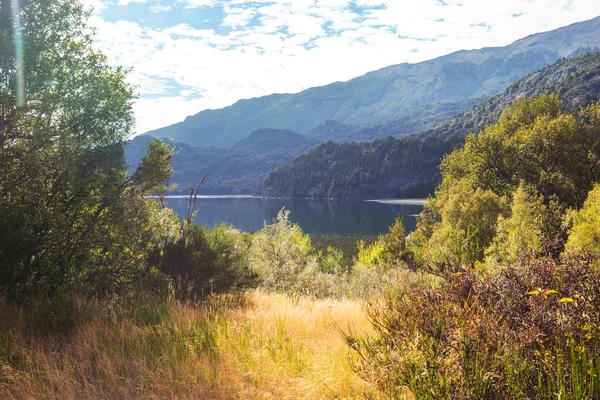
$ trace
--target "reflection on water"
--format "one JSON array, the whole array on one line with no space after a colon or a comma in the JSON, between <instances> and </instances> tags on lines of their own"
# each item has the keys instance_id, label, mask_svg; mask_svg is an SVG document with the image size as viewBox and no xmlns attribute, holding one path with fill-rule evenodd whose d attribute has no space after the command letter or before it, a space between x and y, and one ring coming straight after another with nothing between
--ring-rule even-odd
<instances>
[{"instance_id":1,"label":"reflection on water","mask_svg":"<svg viewBox=\"0 0 600 400\"><path fill-rule=\"evenodd\" d=\"M261 229L265 220L269 224L283 206L291 211L290 217L292 221L298 223L306 233L316 233L354 235L372 235L386 232L398 213L402 214L407 231L415 230L416 217L422 208L422 204L405 204L383 203L359 200L324 200L288 199L233 198L197 198L197 213L195 221L201 224L211 226L219 222L225 222L247 231L255 231ZM169 198L164 200L181 216L185 216L188 198Z\"/></svg>"}]
</instances>

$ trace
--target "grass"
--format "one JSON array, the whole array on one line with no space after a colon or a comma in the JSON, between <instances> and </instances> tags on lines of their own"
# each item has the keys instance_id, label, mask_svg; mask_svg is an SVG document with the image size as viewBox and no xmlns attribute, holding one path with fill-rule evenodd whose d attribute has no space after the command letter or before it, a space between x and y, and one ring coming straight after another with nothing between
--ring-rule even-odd
<instances>
[{"instance_id":1,"label":"grass","mask_svg":"<svg viewBox=\"0 0 600 400\"><path fill-rule=\"evenodd\" d=\"M123 398L256 399L379 398L378 393L353 373L346 360L348 350L339 329L371 333L371 327L359 302L350 300L316 300L252 291L243 294L215 296L200 304L186 305L171 300L165 309L149 299L137 299L125 306L122 301L87 306L87 319L78 325L70 335L33 335L23 311L5 305L0 313L0 399L40 398Z\"/></svg>"}]
</instances>

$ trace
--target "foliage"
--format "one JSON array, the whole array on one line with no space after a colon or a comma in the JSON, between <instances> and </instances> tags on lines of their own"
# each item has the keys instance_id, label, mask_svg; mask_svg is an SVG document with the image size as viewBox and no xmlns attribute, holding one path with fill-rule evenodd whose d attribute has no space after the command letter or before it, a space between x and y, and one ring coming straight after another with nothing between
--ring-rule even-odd
<instances>
[{"instance_id":1,"label":"foliage","mask_svg":"<svg viewBox=\"0 0 600 400\"><path fill-rule=\"evenodd\" d=\"M28 296L43 298L62 293L66 296L81 294L100 296L113 292L147 275L145 262L146 248L155 234L146 226L152 214L143 195L160 188L163 180L169 176L170 149L158 141L152 143L140 169L128 179L125 171L122 143L131 133L133 124L132 103L134 89L125 82L126 70L111 68L105 56L94 50L86 22L88 14L76 0L58 0L24 1L14 15L20 15L23 50L23 61L15 59L19 36L14 32L10 1L0 2L0 122L0 224L2 231L0 254L3 264L0 274L0 292L13 300L23 301ZM22 79L18 79L17 66L23 66Z\"/></svg>"},{"instance_id":2,"label":"foliage","mask_svg":"<svg viewBox=\"0 0 600 400\"><path fill-rule=\"evenodd\" d=\"M384 249L382 257L385 262L390 265L399 265L404 262L410 261L410 254L407 250L406 241L406 232L401 214L398 214L393 225L389 228L389 232L382 237Z\"/></svg>"},{"instance_id":3,"label":"foliage","mask_svg":"<svg viewBox=\"0 0 600 400\"><path fill-rule=\"evenodd\" d=\"M396 139L389 137L371 142L351 143L336 143L329 141L313 148L307 153L296 158L293 163L277 169L266 177L263 195L270 197L355 197L374 196L378 197L421 196L432 190L439 178L437 168L442 156L453 149L458 142L449 145L442 140L435 138L424 141L413 138Z\"/></svg>"},{"instance_id":4,"label":"foliage","mask_svg":"<svg viewBox=\"0 0 600 400\"><path fill-rule=\"evenodd\" d=\"M388 398L400 398L409 392L417 398L432 399L478 398L495 399L525 398L542 399L558 396L567 399L595 398L600 395L597 377L600 367L598 326L600 298L596 282L600 277L589 261L569 261L561 265L550 261L537 262L520 268L507 267L495 275L479 275L469 270L435 287L414 285L401 292L389 295L381 302L372 302L366 310L377 333L365 339L349 332L346 339L353 351L351 359L355 370L365 379L384 392Z\"/></svg>"},{"instance_id":5,"label":"foliage","mask_svg":"<svg viewBox=\"0 0 600 400\"><path fill-rule=\"evenodd\" d=\"M473 188L489 189L500 195L510 194L522 182L532 186L542 197L545 203L555 198L562 205L580 207L592 185L600 176L596 166L600 153L600 137L597 132L600 128L600 105L591 105L573 114L561 113L561 103L558 96L542 96L532 99L520 99L507 108L497 124L489 126L477 136L472 135L467 138L464 147L448 156L442 164L442 171L446 182L465 178Z\"/></svg>"},{"instance_id":6,"label":"foliage","mask_svg":"<svg viewBox=\"0 0 600 400\"><path fill-rule=\"evenodd\" d=\"M488 127L477 136L469 135L464 147L455 151L446 157L442 165L443 181L436 192L436 197L430 199L418 222L416 231L409 240L409 247L416 256L415 263L426 266L437 273L456 272L462 264L470 267L483 260L484 252L498 233L493 246L489 251L490 261L502 259L506 262L524 261L532 253L557 257L562 250L565 238L562 222L562 216L567 207L580 207L590 187L600 179L596 166L599 156L600 105L591 105L572 114L562 112L559 97L543 95L533 99L521 99L506 109L498 123ZM509 201L512 197L512 217L510 217Z\"/></svg>"},{"instance_id":7,"label":"foliage","mask_svg":"<svg viewBox=\"0 0 600 400\"><path fill-rule=\"evenodd\" d=\"M385 246L382 235L374 242L367 245L362 239L358 243L358 247L359 249L357 257L357 264L362 266L373 267L382 266L384 259Z\"/></svg>"},{"instance_id":8,"label":"foliage","mask_svg":"<svg viewBox=\"0 0 600 400\"><path fill-rule=\"evenodd\" d=\"M524 264L543 257L558 254L555 248L557 241L562 233L562 208L554 200L548 205L544 204L541 196L537 195L534 189L522 185L514 192L511 207L510 217L499 216L497 232L492 244L486 251L486 266L499 265Z\"/></svg>"},{"instance_id":9,"label":"foliage","mask_svg":"<svg viewBox=\"0 0 600 400\"><path fill-rule=\"evenodd\" d=\"M329 245L325 252L319 253L319 268L321 272L332 274L336 274L343 273L346 269L344 265L344 255L343 251L335 248Z\"/></svg>"},{"instance_id":10,"label":"foliage","mask_svg":"<svg viewBox=\"0 0 600 400\"><path fill-rule=\"evenodd\" d=\"M413 248L425 262L425 266L430 272L444 276L456 272L465 265L472 266L475 262L483 259L484 251L491 243L496 233L497 223L499 216L507 214L509 209L507 199L487 190L478 189L473 191L465 181L459 181L447 190L439 189L436 200L430 200L433 204L437 216L435 220L419 219L416 236L426 237L425 231L431 233L426 241L422 243L420 247L413 246ZM427 226L427 221L433 225Z\"/></svg>"},{"instance_id":11,"label":"foliage","mask_svg":"<svg viewBox=\"0 0 600 400\"><path fill-rule=\"evenodd\" d=\"M572 226L568 234L568 239L565 245L565 252L568 254L583 254L588 253L596 256L600 256L600 185L596 184L590 192L583 206L580 210L572 212L569 216Z\"/></svg>"},{"instance_id":12,"label":"foliage","mask_svg":"<svg viewBox=\"0 0 600 400\"><path fill-rule=\"evenodd\" d=\"M264 228L253 236L250 252L249 263L251 270L257 273L261 279L264 287L278 291L291 292L303 292L306 288L302 279L303 274L317 269L317 259L309 237L303 233L300 227L289 220L290 210L281 209L272 224L265 224Z\"/></svg>"},{"instance_id":13,"label":"foliage","mask_svg":"<svg viewBox=\"0 0 600 400\"><path fill-rule=\"evenodd\" d=\"M250 243L250 235L223 224L216 225L212 231L206 227L194 224L190 225L184 224L182 234L168 238L163 246L155 248L150 257L150 263L158 266L159 270L169 277L175 285L176 294L178 298L191 299L236 288L252 285L254 278L248 267L248 259Z\"/></svg>"},{"instance_id":14,"label":"foliage","mask_svg":"<svg viewBox=\"0 0 600 400\"><path fill-rule=\"evenodd\" d=\"M359 251L357 257L357 264L362 266L375 267L382 269L386 269L403 266L405 262L411 258L406 246L406 241L405 230L401 215L399 213L393 225L391 225L387 234L379 236L376 241L368 245L361 239L358 243Z\"/></svg>"}]
</instances>

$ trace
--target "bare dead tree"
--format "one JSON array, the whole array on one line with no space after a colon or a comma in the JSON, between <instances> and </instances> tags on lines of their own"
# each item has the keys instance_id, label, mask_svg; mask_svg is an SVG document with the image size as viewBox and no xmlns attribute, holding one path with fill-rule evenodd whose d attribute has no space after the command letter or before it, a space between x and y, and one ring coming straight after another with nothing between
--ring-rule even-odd
<instances>
[{"instance_id":1,"label":"bare dead tree","mask_svg":"<svg viewBox=\"0 0 600 400\"><path fill-rule=\"evenodd\" d=\"M197 200L198 192L200 188L204 182L208 174L207 172L200 182L196 187L197 188L190 187L190 192L186 214L186 218L185 220L189 226L192 222L193 218ZM184 222L182 219L181 226L181 232L183 236L184 229L183 231Z\"/></svg>"}]
</instances>

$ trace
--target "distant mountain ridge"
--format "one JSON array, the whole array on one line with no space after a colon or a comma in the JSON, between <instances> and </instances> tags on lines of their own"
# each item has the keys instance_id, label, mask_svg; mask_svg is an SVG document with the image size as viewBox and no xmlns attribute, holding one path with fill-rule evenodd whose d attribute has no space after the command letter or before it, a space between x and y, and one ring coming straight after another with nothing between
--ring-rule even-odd
<instances>
[{"instance_id":1,"label":"distant mountain ridge","mask_svg":"<svg viewBox=\"0 0 600 400\"><path fill-rule=\"evenodd\" d=\"M267 127L291 130L302 133L306 132L329 120L360 127L372 126L403 118L420 107L442 103L452 103L489 96L497 93L510 83L563 57L570 57L586 50L600 49L600 16L593 19L551 31L528 36L507 46L457 52L431 60L415 64L402 64L391 66L369 73L346 82L337 82L326 86L311 88L296 94L275 94L258 98L237 101L234 105L217 110L207 110L188 117L180 123L148 132L152 136L167 137L196 146L230 147L256 129Z\"/></svg>"},{"instance_id":2,"label":"distant mountain ridge","mask_svg":"<svg viewBox=\"0 0 600 400\"><path fill-rule=\"evenodd\" d=\"M178 185L178 192L188 194L190 186L196 186L207 172L208 176L200 191L203 194L261 194L264 180L268 173L277 167L291 162L294 158L320 142L289 130L265 129L253 131L247 138L242 140L229 149L223 149L212 147L194 147L184 143L169 141L176 151L172 161L174 173L169 183ZM141 160L148 142L154 138L147 135L141 135L131 140L125 148L126 161L131 174Z\"/></svg>"},{"instance_id":3,"label":"distant mountain ridge","mask_svg":"<svg viewBox=\"0 0 600 400\"><path fill-rule=\"evenodd\" d=\"M277 169L266 178L263 196L270 197L363 197L367 196L390 197L425 196L438 184L440 175L438 169L440 158L462 144L465 136L470 133L477 133L486 125L496 122L505 106L518 98L557 93L563 102L564 109L570 110L600 100L600 51L586 54L570 59L561 59L556 63L531 74L510 85L497 95L477 105L460 115L418 134L396 138L390 137L369 142L338 143L328 142L313 148L306 154L299 156L291 164Z\"/></svg>"},{"instance_id":4,"label":"distant mountain ridge","mask_svg":"<svg viewBox=\"0 0 600 400\"><path fill-rule=\"evenodd\" d=\"M441 103L433 105L425 105L414 111L402 118L373 126L365 127L361 127L349 125L336 121L328 120L307 132L306 135L311 138L317 139L322 142L332 140L336 142L367 141L390 136L398 137L403 135L407 135L423 131L464 112L479 102L484 99L471 99L452 103Z\"/></svg>"},{"instance_id":5,"label":"distant mountain ridge","mask_svg":"<svg viewBox=\"0 0 600 400\"><path fill-rule=\"evenodd\" d=\"M231 147L232 150L244 151L252 153L261 153L263 154L275 152L283 152L292 153L296 155L320 143L320 141L305 136L287 129L278 129L262 128L252 132L247 138L241 140Z\"/></svg>"}]
</instances>

